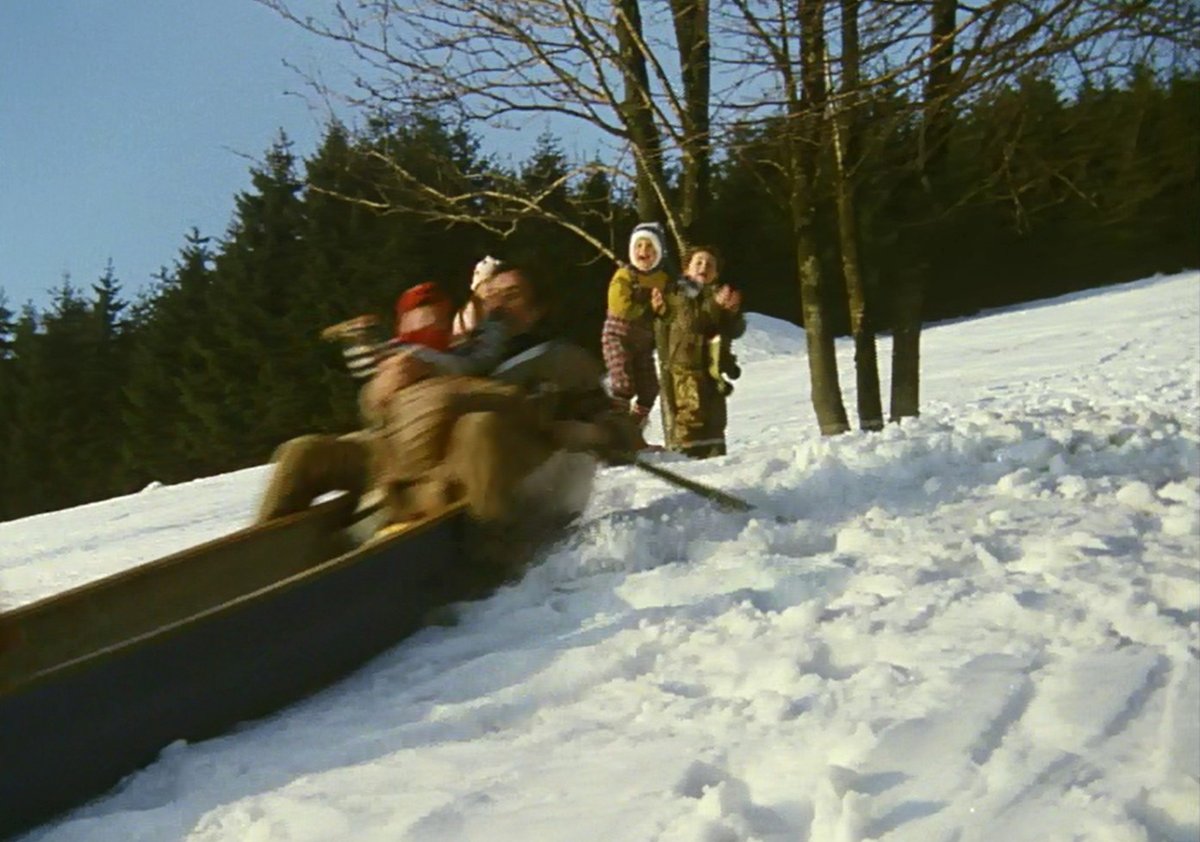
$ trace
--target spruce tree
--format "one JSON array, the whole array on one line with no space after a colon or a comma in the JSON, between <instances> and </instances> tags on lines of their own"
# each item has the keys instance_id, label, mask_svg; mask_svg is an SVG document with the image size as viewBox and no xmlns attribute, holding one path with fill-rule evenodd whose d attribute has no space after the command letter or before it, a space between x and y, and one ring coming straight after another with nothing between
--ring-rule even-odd
<instances>
[{"instance_id":1,"label":"spruce tree","mask_svg":"<svg viewBox=\"0 0 1200 842\"><path fill-rule=\"evenodd\" d=\"M123 426L124 387L128 369L128 346L124 313L128 305L121 297L121 287L110 260L104 273L93 285L85 322L82 326L83 355L78 368L80 379L75 396L86 408L79 420L79 446L74 456L76 463L76 486L81 500L96 500L130 490L121 480L120 452L125 433Z\"/></svg>"},{"instance_id":2,"label":"spruce tree","mask_svg":"<svg viewBox=\"0 0 1200 842\"><path fill-rule=\"evenodd\" d=\"M15 502L18 515L75 505L87 498L85 465L77 456L87 432L85 419L92 390L86 379L92 374L88 359L88 305L66 275L60 286L51 290L51 308L43 317L31 306L26 308L17 326L14 347L18 359L18 385L10 468L23 490L23 498Z\"/></svg>"},{"instance_id":3,"label":"spruce tree","mask_svg":"<svg viewBox=\"0 0 1200 842\"><path fill-rule=\"evenodd\" d=\"M294 289L303 267L303 211L299 195L300 187L290 143L283 134L251 174L252 189L235 197L236 211L224 243L215 258L215 276L204 308L212 330L192 346L197 363L181 373L180 389L192 441L205 449L212 470L226 471L263 462L275 444L297 432L296 409L301 372L293 363L297 338L288 332L288 316L297 305Z\"/></svg>"},{"instance_id":4,"label":"spruce tree","mask_svg":"<svg viewBox=\"0 0 1200 842\"><path fill-rule=\"evenodd\" d=\"M14 324L10 348L12 355L9 360L9 394L12 402L8 408L9 428L5 437L7 452L5 463L5 479L9 493L5 501L4 517L9 518L18 517L45 510L51 484L41 464L45 457L45 443L39 411L46 396L38 381L43 336L39 329L40 315L32 303L26 303Z\"/></svg>"},{"instance_id":5,"label":"spruce tree","mask_svg":"<svg viewBox=\"0 0 1200 842\"><path fill-rule=\"evenodd\" d=\"M13 352L16 326L15 313L9 309L7 295L0 288L0 465L6 466L6 470L0 472L0 521L9 517L10 502L18 492L8 468L12 458L11 450L14 433L13 409L17 398L16 363Z\"/></svg>"},{"instance_id":6,"label":"spruce tree","mask_svg":"<svg viewBox=\"0 0 1200 842\"><path fill-rule=\"evenodd\" d=\"M152 481L171 483L201 476L213 470L209 452L210 431L199 419L205 415L190 408L180 384L186 380L196 383L204 374L202 349L214 346L211 287L213 281L212 254L208 239L192 228L172 270L161 270L154 285L134 307L131 356L125 393L124 420L126 438L122 448L123 480L137 487ZM210 400L220 399L216 388L207 393ZM194 385L189 395L195 401L198 388Z\"/></svg>"}]
</instances>

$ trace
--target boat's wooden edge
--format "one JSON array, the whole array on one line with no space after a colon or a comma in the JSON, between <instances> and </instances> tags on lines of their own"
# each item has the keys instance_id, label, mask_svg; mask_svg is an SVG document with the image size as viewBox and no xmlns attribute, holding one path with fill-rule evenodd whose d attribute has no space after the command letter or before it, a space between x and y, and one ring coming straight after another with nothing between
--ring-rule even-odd
<instances>
[{"instance_id":1,"label":"boat's wooden edge","mask_svg":"<svg viewBox=\"0 0 1200 842\"><path fill-rule=\"evenodd\" d=\"M419 533L435 527L466 511L465 503L456 503L426 517L396 525L385 532L305 570L201 611L195 612L147 632L108 646L95 649L80 657L58 663L13 682L0 683L0 697L51 679L67 670L73 670L151 640L176 633L198 622L237 610L268 594L279 592L330 574L364 556L386 551ZM147 564L157 564L199 554L204 549L223 542L245 531L232 534ZM112 586L112 580L122 578L122 573L94 582ZM5 615L0 615L0 640L3 635ZM73 591L87 589L86 585Z\"/></svg>"},{"instance_id":2,"label":"boat's wooden edge","mask_svg":"<svg viewBox=\"0 0 1200 842\"><path fill-rule=\"evenodd\" d=\"M361 543L349 536L343 519L326 532L327 520L304 520L268 541L236 545L239 558L290 558L295 551L308 557L303 568L282 566L278 576L248 580L211 601L199 601L158 616L153 624L131 625L126 635L94 640L93 650L64 648L61 656L30 661L29 668L8 673L15 680L0 693L0 838L28 828L106 791L122 777L148 764L173 740L200 741L272 713L327 686L427 624L428 607L463 597L459 566L470 568L472 553L462 551L471 528L459 505L407 524L384 536L366 531ZM135 595L152 590L157 578L131 584ZM190 565L171 569L170 579L187 582ZM113 602L137 613L137 606L123 598ZM26 645L35 650L40 645L31 637ZM289 534L302 540L277 541Z\"/></svg>"},{"instance_id":3,"label":"boat's wooden edge","mask_svg":"<svg viewBox=\"0 0 1200 842\"><path fill-rule=\"evenodd\" d=\"M246 526L229 533L90 581L5 611L0 611L0 627L9 622L18 623L26 617L40 612L52 605L72 602L101 590L120 587L130 581L155 574L165 568L184 563L193 558L206 554L216 547L240 540L251 534L275 531L309 518L351 519L353 502L346 494L320 503L308 509L260 524Z\"/></svg>"}]
</instances>

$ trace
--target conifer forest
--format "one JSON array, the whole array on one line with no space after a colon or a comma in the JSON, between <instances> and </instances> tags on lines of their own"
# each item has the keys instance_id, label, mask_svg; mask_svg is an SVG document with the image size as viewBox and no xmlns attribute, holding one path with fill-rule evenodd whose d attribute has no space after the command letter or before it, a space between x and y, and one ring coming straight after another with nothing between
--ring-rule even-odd
<instances>
[{"instance_id":1,"label":"conifer forest","mask_svg":"<svg viewBox=\"0 0 1200 842\"><path fill-rule=\"evenodd\" d=\"M635 164L575 160L569 122L559 134L544 132L523 161L500 160L488 142L487 114L377 87L352 127L331 119L315 152L300 157L283 129L251 170L251 187L231 198L226 231L181 231L179 247L145 290L130 296L117 265L95 278L45 279L51 293L44 308L0 298L0 519L10 519L264 463L278 443L305 432L354 430L358 425L354 388L335 345L319 341L320 329L351 316L373 312L389 324L395 298L406 286L433 279L464 300L475 261L488 254L533 263L552 284L557 324L565 335L598 353L606 285L637 221L665 217L676 241L716 245L724 259L722 278L742 290L747 310L805 325L816 321L829 336L854 336L873 352L875 334L895 333L897 344L915 305L922 324L1200 264L1200 75L1185 63L1154 61L1072 78L1030 46L1026 62L973 66L980 82L966 85L972 44L960 14L956 51L939 54L939 41L922 54L920 85L879 69L895 59L869 53L871 30L823 32L820 21L800 14L798 26L827 37L804 38L791 75L762 83L760 98L777 91L776 106L696 115L680 98L679 126L703 129L703 170L693 168L695 133L677 132L657 109L640 115L637 96L614 103L615 127L627 133ZM690 60L686 15L675 15L683 90L695 94L699 71L711 74L709 97L732 71ZM625 94L647 64L629 59L645 41L615 33L611 60L626 58ZM846 1L828 27L881 5ZM843 411L822 417L822 433L849 429ZM880 409L858 405L861 427L878 428ZM739 38L770 29L761 19L747 18ZM861 69L848 63L849 46L861 41ZM638 19L619 15L629 33L638 34ZM916 413L894 403L891 418ZM713 28L709 42L733 36Z\"/></svg>"}]
</instances>

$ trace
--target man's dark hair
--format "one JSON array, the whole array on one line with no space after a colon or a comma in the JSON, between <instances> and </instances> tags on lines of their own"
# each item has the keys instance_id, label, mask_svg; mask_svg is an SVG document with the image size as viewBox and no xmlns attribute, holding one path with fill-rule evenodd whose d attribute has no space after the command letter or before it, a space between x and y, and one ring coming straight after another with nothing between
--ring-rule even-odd
<instances>
[{"instance_id":1,"label":"man's dark hair","mask_svg":"<svg viewBox=\"0 0 1200 842\"><path fill-rule=\"evenodd\" d=\"M494 273L496 275L507 272L514 272L524 278L529 287L535 303L544 311L545 317L551 319L557 315L558 305L557 290L551 282L541 261L532 255L517 255L510 258L502 258Z\"/></svg>"}]
</instances>

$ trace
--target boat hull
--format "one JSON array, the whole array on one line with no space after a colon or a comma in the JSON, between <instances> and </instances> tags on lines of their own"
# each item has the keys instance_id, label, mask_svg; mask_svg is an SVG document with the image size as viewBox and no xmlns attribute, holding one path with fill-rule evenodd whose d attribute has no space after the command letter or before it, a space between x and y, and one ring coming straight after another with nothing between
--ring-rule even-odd
<instances>
[{"instance_id":1,"label":"boat hull","mask_svg":"<svg viewBox=\"0 0 1200 842\"><path fill-rule=\"evenodd\" d=\"M177 740L195 741L220 734L240 722L262 716L325 686L419 628L433 607L473 593L456 592L455 582L479 583L463 556L465 517L457 509L388 538L330 556L337 543L325 539L342 530L330 527L347 515L335 507L313 509L269 530L250 529L150 565L156 575L122 574L1 616L18 642L0 661L0 836L16 833L110 789L119 779L151 762L164 747ZM231 596L229 582L213 588L214 599L189 598L186 610L172 618L154 605L155 579L167 595L186 593L190 566L202 580L216 568L236 577L237 565L278 564L280 547L297 550L297 535L313 557L281 568L287 575L264 584L261 572L246 577L255 586ZM93 615L94 645L78 641L72 653L62 636L88 634L89 624L82 616ZM104 606L123 606L127 616L115 627ZM143 611L121 588L138 590L147 604ZM135 614L146 615L140 628Z\"/></svg>"}]
</instances>

